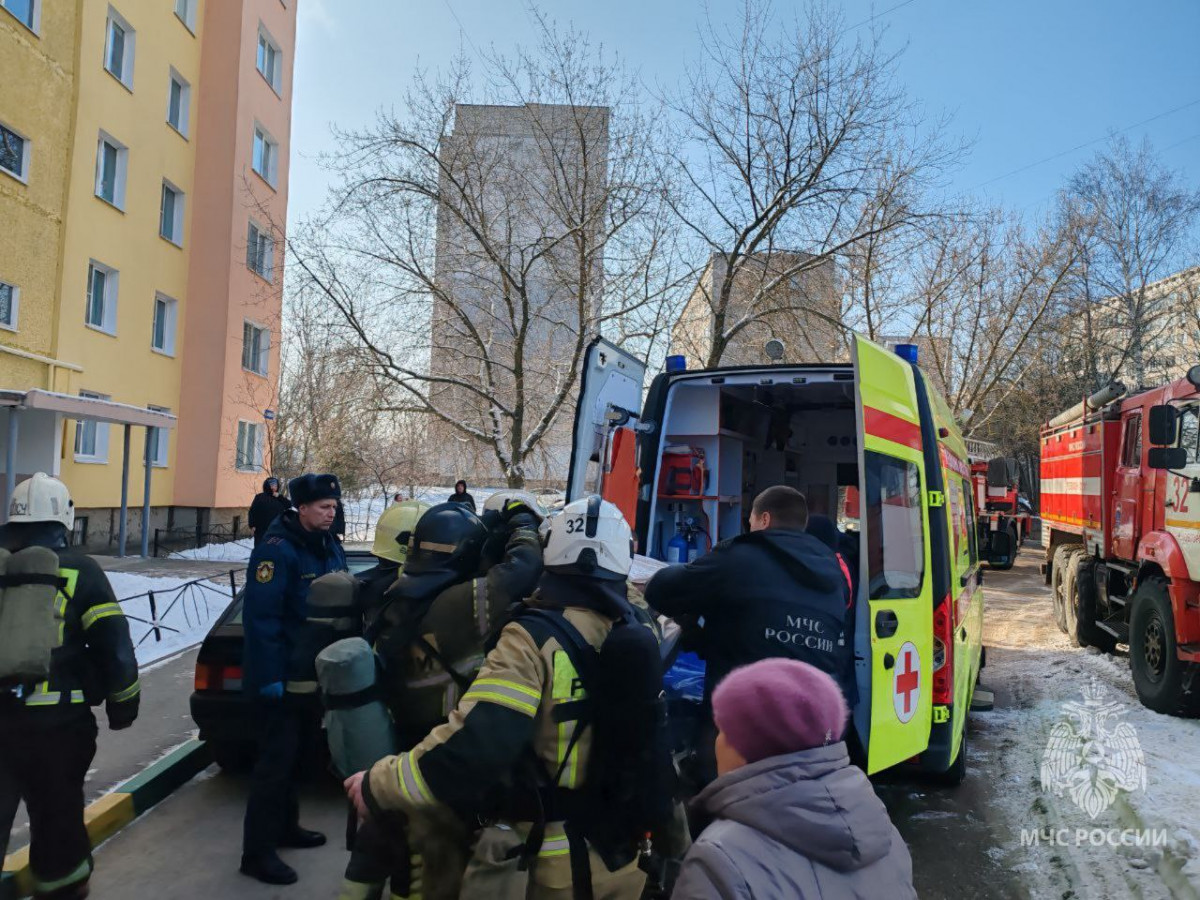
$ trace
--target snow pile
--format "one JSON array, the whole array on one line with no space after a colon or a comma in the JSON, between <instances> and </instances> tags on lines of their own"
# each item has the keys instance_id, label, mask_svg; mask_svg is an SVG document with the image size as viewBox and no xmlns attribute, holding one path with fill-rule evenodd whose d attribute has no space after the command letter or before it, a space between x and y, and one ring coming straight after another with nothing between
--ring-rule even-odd
<instances>
[{"instance_id":1,"label":"snow pile","mask_svg":"<svg viewBox=\"0 0 1200 900\"><path fill-rule=\"evenodd\" d=\"M1065 896L1064 888L1079 897L1136 895L1142 897L1193 896L1200 883L1200 757L1194 751L1200 744L1200 721L1163 716L1142 707L1134 692L1128 658L1075 647L1053 625L1049 593L1036 577L1021 577L1015 569L1013 576L993 575L989 584L985 634L989 657L980 681L1006 699L1004 707L972 717L972 731L980 736L968 757L974 769L986 768L996 784L995 799L1013 840L998 850L1012 867L1028 873L1038 884L1032 896ZM1106 763L1122 750L1113 734L1122 721L1132 726L1145 761L1146 788L1123 792L1094 818L1074 803L1069 792L1042 791L1041 774L1053 728L1068 719L1068 704L1083 704L1085 689L1093 686L1121 707L1116 715L1100 722L1098 757ZM1089 833L1149 830L1167 838L1161 846L1118 846L1086 840L1077 847L1076 829ZM1021 833L1038 829L1069 829L1070 846L1021 846Z\"/></svg>"},{"instance_id":2,"label":"snow pile","mask_svg":"<svg viewBox=\"0 0 1200 900\"><path fill-rule=\"evenodd\" d=\"M248 537L233 541L209 544L203 547L175 552L170 554L170 558L196 560L240 562L248 562L253 546L253 539Z\"/></svg>"},{"instance_id":3,"label":"snow pile","mask_svg":"<svg viewBox=\"0 0 1200 900\"><path fill-rule=\"evenodd\" d=\"M229 582L155 577L117 572L105 572L129 623L139 665L143 666L200 643L231 600ZM154 593L156 613L152 615L149 591ZM157 637L153 625L157 618L160 626Z\"/></svg>"}]
</instances>

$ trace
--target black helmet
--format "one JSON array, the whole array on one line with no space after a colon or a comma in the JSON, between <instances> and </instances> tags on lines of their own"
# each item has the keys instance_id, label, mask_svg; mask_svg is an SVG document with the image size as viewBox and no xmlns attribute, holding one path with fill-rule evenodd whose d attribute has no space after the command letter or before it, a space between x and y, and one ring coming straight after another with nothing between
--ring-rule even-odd
<instances>
[{"instance_id":1,"label":"black helmet","mask_svg":"<svg viewBox=\"0 0 1200 900\"><path fill-rule=\"evenodd\" d=\"M446 502L432 507L421 516L414 529L404 568L405 574L418 575L437 571L453 572L461 577L474 577L479 569L481 552L488 536L488 529L479 517L461 504Z\"/></svg>"}]
</instances>

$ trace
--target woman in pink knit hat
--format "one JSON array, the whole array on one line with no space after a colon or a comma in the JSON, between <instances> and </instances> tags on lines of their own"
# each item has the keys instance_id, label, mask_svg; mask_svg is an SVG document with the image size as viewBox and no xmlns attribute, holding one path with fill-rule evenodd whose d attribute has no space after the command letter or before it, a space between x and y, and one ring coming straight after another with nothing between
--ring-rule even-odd
<instances>
[{"instance_id":1,"label":"woman in pink knit hat","mask_svg":"<svg viewBox=\"0 0 1200 900\"><path fill-rule=\"evenodd\" d=\"M841 691L830 676L801 661L771 658L734 670L718 685L713 696L714 719L719 732L715 743L718 777L693 802L713 819L686 856L671 900L707 900L753 898L757 900L807 900L868 897L915 898L910 853L863 772L850 764L843 736L849 714Z\"/></svg>"}]
</instances>

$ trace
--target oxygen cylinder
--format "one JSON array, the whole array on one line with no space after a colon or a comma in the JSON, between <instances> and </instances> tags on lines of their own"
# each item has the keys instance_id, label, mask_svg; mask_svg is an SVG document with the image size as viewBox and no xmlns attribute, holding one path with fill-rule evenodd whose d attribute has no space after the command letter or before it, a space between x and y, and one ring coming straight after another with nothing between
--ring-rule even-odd
<instances>
[{"instance_id":1,"label":"oxygen cylinder","mask_svg":"<svg viewBox=\"0 0 1200 900\"><path fill-rule=\"evenodd\" d=\"M325 723L332 764L344 778L368 768L380 759L397 751L391 718L379 695L375 654L364 639L356 637L340 640L321 651L316 660L316 669L326 710Z\"/></svg>"},{"instance_id":2,"label":"oxygen cylinder","mask_svg":"<svg viewBox=\"0 0 1200 900\"><path fill-rule=\"evenodd\" d=\"M688 540L688 547L687 558L689 563L694 561L704 553L703 537L698 530L693 529L689 531Z\"/></svg>"},{"instance_id":3,"label":"oxygen cylinder","mask_svg":"<svg viewBox=\"0 0 1200 900\"><path fill-rule=\"evenodd\" d=\"M690 562L690 553L689 540L685 535L683 525L679 524L674 537L667 544L666 560L670 565Z\"/></svg>"}]
</instances>

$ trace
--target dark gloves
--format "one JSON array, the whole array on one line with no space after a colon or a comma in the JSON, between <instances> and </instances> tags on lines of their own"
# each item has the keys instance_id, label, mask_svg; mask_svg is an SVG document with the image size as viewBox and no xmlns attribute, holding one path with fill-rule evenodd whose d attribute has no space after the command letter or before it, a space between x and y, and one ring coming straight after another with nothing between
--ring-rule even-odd
<instances>
[{"instance_id":1,"label":"dark gloves","mask_svg":"<svg viewBox=\"0 0 1200 900\"><path fill-rule=\"evenodd\" d=\"M117 703L110 700L106 702L106 713L110 730L122 730L131 727L137 717L139 709L139 698L135 698Z\"/></svg>"}]
</instances>

